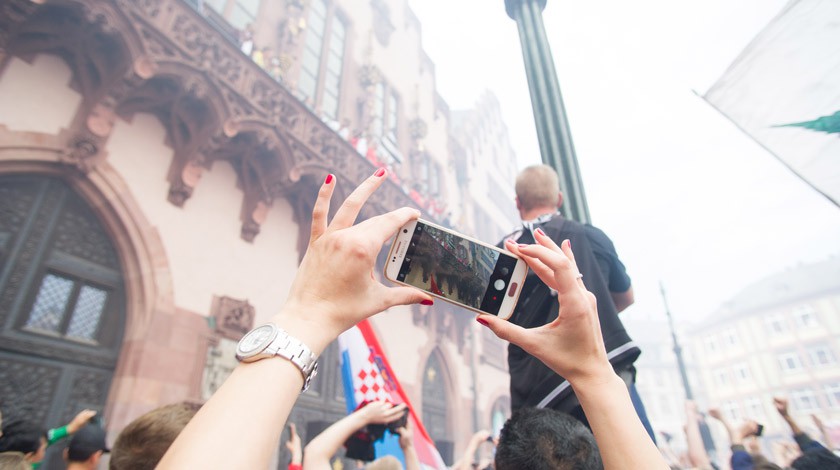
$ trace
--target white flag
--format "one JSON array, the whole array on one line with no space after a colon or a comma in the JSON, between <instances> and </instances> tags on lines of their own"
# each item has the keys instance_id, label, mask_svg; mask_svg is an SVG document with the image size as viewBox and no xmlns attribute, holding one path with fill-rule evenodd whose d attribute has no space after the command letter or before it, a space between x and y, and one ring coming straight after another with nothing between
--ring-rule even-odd
<instances>
[{"instance_id":1,"label":"white flag","mask_svg":"<svg viewBox=\"0 0 840 470\"><path fill-rule=\"evenodd\" d=\"M704 97L711 104L809 184L840 208L840 193L840 0L792 0L774 20L760 32Z\"/></svg>"}]
</instances>

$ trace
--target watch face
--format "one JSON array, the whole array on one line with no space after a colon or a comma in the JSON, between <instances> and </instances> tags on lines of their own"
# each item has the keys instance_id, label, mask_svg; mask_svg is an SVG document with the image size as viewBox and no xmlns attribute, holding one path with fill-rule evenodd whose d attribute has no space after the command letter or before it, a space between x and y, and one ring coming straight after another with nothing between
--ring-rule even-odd
<instances>
[{"instance_id":1,"label":"watch face","mask_svg":"<svg viewBox=\"0 0 840 470\"><path fill-rule=\"evenodd\" d=\"M264 325L253 330L243 337L238 346L238 353L245 356L262 351L274 337L276 333L276 329L271 325Z\"/></svg>"}]
</instances>

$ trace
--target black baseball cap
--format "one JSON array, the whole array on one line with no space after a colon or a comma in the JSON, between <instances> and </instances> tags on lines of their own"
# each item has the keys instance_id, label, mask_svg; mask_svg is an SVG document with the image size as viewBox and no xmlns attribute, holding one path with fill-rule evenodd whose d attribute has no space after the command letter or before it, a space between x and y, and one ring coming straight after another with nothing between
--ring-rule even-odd
<instances>
[{"instance_id":1,"label":"black baseball cap","mask_svg":"<svg viewBox=\"0 0 840 470\"><path fill-rule=\"evenodd\" d=\"M106 444L106 433L100 426L89 424L80 429L70 437L68 445L68 460L76 462L83 462L90 458L90 456L99 451L110 452Z\"/></svg>"}]
</instances>

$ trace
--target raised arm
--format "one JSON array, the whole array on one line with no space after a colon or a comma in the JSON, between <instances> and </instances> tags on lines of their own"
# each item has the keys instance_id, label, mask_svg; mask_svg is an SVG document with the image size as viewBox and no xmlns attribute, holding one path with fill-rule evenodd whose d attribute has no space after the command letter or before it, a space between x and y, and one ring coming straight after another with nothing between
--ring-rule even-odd
<instances>
[{"instance_id":1,"label":"raised arm","mask_svg":"<svg viewBox=\"0 0 840 470\"><path fill-rule=\"evenodd\" d=\"M296 425L293 423L289 423L289 438L286 443L286 447L289 451L291 455L291 460L288 467L288 470L300 470L302 467L302 460L303 456L302 445L300 437L296 431Z\"/></svg>"},{"instance_id":2,"label":"raised arm","mask_svg":"<svg viewBox=\"0 0 840 470\"><path fill-rule=\"evenodd\" d=\"M706 469L711 467L711 463L705 449L700 431L700 425L701 417L697 410L696 404L692 400L687 400L685 404L686 418L686 435L688 447L688 454L692 465L697 468Z\"/></svg>"},{"instance_id":3,"label":"raised arm","mask_svg":"<svg viewBox=\"0 0 840 470\"><path fill-rule=\"evenodd\" d=\"M466 448L462 457L453 468L455 470L472 470L472 465L475 454L480 445L488 439L492 434L486 430L479 430L472 436Z\"/></svg>"},{"instance_id":4,"label":"raised arm","mask_svg":"<svg viewBox=\"0 0 840 470\"><path fill-rule=\"evenodd\" d=\"M331 457L338 452L343 443L357 431L370 424L385 424L399 418L407 407L403 404L395 406L386 402L376 401L369 404L331 425L311 441L305 448L303 464L304 468L311 469L329 468Z\"/></svg>"},{"instance_id":5,"label":"raised arm","mask_svg":"<svg viewBox=\"0 0 840 470\"><path fill-rule=\"evenodd\" d=\"M271 321L318 355L342 332L365 318L393 306L432 300L429 295L410 287L387 287L376 281L373 272L377 257L384 243L394 235L400 226L420 215L416 209L405 208L371 218L353 225L364 203L386 178L387 172L381 169L365 181L346 199L329 224L326 220L336 179L330 174L320 189L313 211L309 246L297 272L285 304ZM160 463L158 468L266 468L277 445L290 411L300 393L304 381L301 371L295 364L281 357L272 357L252 362L239 364L220 388L201 409L177 438Z\"/></svg>"},{"instance_id":6,"label":"raised arm","mask_svg":"<svg viewBox=\"0 0 840 470\"><path fill-rule=\"evenodd\" d=\"M487 326L499 337L518 345L569 381L586 415L598 444L605 469L643 468L649 469L669 467L645 430L634 409L625 383L615 373L608 360L600 328L594 295L586 290L581 279L568 240L557 246L540 228L535 231L536 245L518 245L510 240L505 243L507 249L524 258L534 272L550 287L558 292L560 306L557 318L549 324L536 328L526 329L489 315L481 315L476 320Z\"/></svg>"}]
</instances>

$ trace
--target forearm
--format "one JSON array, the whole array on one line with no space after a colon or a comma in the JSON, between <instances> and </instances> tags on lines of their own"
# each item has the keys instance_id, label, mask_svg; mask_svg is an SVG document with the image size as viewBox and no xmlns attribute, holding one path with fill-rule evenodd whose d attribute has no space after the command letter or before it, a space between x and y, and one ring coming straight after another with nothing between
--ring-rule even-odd
<instances>
[{"instance_id":1,"label":"forearm","mask_svg":"<svg viewBox=\"0 0 840 470\"><path fill-rule=\"evenodd\" d=\"M312 440L306 447L304 454L304 466L307 468L321 468L329 465L330 458L335 454L344 442L348 439L357 431L367 424L358 413L353 413L338 421L326 429Z\"/></svg>"},{"instance_id":2,"label":"forearm","mask_svg":"<svg viewBox=\"0 0 840 470\"><path fill-rule=\"evenodd\" d=\"M403 447L403 451L406 465L405 470L421 470L418 456L415 449L413 445Z\"/></svg>"},{"instance_id":3,"label":"forearm","mask_svg":"<svg viewBox=\"0 0 840 470\"><path fill-rule=\"evenodd\" d=\"M301 391L304 380L300 370L288 360L277 357L239 364L230 376L183 430L160 462L159 468L266 468L278 444L288 416ZM319 332L278 315L272 321L306 344L318 355L329 342L327 333L318 337Z\"/></svg>"},{"instance_id":4,"label":"forearm","mask_svg":"<svg viewBox=\"0 0 840 470\"><path fill-rule=\"evenodd\" d=\"M619 293L620 292L610 292L611 296L616 308L616 311L620 313L621 312L633 304L635 302L633 289L631 286L627 291Z\"/></svg>"},{"instance_id":5,"label":"forearm","mask_svg":"<svg viewBox=\"0 0 840 470\"><path fill-rule=\"evenodd\" d=\"M686 428L686 433L688 448L688 453L692 466L700 468L707 468L710 464L709 459L704 447L700 431L699 423L697 415L692 415L688 417Z\"/></svg>"},{"instance_id":6,"label":"forearm","mask_svg":"<svg viewBox=\"0 0 840 470\"><path fill-rule=\"evenodd\" d=\"M786 421L794 435L802 434L803 432L801 428L799 427L797 422L788 414L784 414L782 418Z\"/></svg>"},{"instance_id":7,"label":"forearm","mask_svg":"<svg viewBox=\"0 0 840 470\"><path fill-rule=\"evenodd\" d=\"M635 411L625 383L617 375L613 374L603 380L586 383L572 382L572 386L588 420L600 450L605 469L642 468L648 469L669 467L645 430Z\"/></svg>"}]
</instances>

